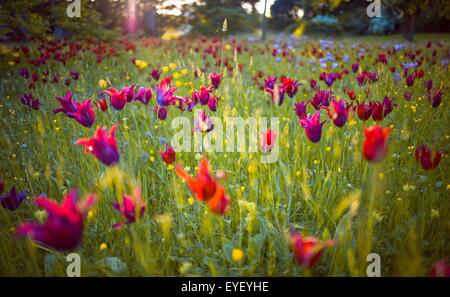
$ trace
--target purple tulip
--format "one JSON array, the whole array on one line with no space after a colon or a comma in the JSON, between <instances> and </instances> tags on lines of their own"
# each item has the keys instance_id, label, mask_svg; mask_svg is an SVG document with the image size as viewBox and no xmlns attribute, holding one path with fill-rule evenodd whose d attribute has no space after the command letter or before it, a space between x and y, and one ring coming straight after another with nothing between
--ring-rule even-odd
<instances>
[{"instance_id":1,"label":"purple tulip","mask_svg":"<svg viewBox=\"0 0 450 297\"><path fill-rule=\"evenodd\" d=\"M0 196L0 203L3 207L12 211L16 210L20 205L25 198L27 197L28 193L27 191L20 191L18 194L14 185L10 191L11 192L4 193L4 194Z\"/></svg>"},{"instance_id":2,"label":"purple tulip","mask_svg":"<svg viewBox=\"0 0 450 297\"><path fill-rule=\"evenodd\" d=\"M302 126L305 130L305 132L307 137L311 142L316 143L320 141L321 137L322 130L323 124L327 121L320 122L320 111L319 111L314 114L305 118L300 120L301 127Z\"/></svg>"}]
</instances>

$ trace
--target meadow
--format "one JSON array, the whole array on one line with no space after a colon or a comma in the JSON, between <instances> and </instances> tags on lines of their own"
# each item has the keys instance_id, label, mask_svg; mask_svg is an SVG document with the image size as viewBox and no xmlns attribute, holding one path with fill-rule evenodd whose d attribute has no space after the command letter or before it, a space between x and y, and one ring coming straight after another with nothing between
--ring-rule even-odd
<instances>
[{"instance_id":1,"label":"meadow","mask_svg":"<svg viewBox=\"0 0 450 297\"><path fill-rule=\"evenodd\" d=\"M0 44L1 179L4 184L0 214L0 276L66 276L67 254L74 252L81 256L81 276L367 276L367 254L376 253L381 257L381 276L429 276L436 262L444 265L450 258L450 177L448 153L450 149L448 86L450 50L448 35L418 35L414 44L404 42L400 36L331 39L300 36L272 36L265 42L229 37L224 33L216 38L192 37L166 41L159 39L122 40L108 43L93 41L36 41L30 44ZM271 147L255 152L181 152L161 154L175 132L171 127L172 120L181 115L195 120L190 108L192 104L214 117L279 117L279 128L274 139L279 147L278 161L264 164L259 159ZM93 155L96 146L76 143L80 139L93 137L97 127L109 129L116 125L117 155L103 161ZM59 202L75 187L81 200L92 192L96 197L91 208L82 206L70 210L58 221L59 209L47 204L47 211L36 205L34 198L46 196ZM54 113L61 105L54 96L64 97L69 90L75 102L90 99L96 118L83 114L84 125L66 110ZM379 150L374 158L363 152L364 131L373 126L391 129L384 142L374 144ZM301 123L319 111L324 122L321 138L313 144ZM219 86L207 90L216 96L211 105L195 102L196 93L202 95L201 88L211 86L209 74L221 75ZM114 94L103 91L111 87L133 98L119 111L111 102ZM208 159L211 172L194 181L182 174L196 175L202 160ZM57 222L45 230L28 226L17 231L24 222L38 222L42 224L50 220ZM210 186L220 195L219 207L208 202ZM12 186L28 193L24 199L11 198ZM162 81L168 76L176 94L167 93ZM331 102L332 98L345 100L342 113ZM327 99L316 99L320 89L333 91ZM305 111L295 110L294 104L309 101ZM153 89L139 97L138 86ZM136 84L136 89L126 94L121 89ZM357 107L364 102L368 104L366 114ZM278 88L282 75L291 79ZM279 79L272 85L267 80L269 75ZM82 231L82 240L73 239ZM192 132L207 134L214 130ZM75 240L73 244L58 240ZM12 205L6 199L19 201Z\"/></svg>"}]
</instances>

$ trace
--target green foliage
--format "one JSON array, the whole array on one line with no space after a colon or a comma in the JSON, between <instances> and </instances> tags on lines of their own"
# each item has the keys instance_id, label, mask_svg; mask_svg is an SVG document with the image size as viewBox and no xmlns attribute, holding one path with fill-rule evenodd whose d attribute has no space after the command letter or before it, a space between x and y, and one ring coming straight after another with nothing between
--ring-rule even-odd
<instances>
[{"instance_id":1,"label":"green foliage","mask_svg":"<svg viewBox=\"0 0 450 297\"><path fill-rule=\"evenodd\" d=\"M18 0L16 1L2 1L0 8L0 18L3 22L0 26L0 36L9 35L20 32L30 34L34 36L42 36L46 34L49 28L49 24L44 14L41 13L43 9L46 9L47 5L45 0Z\"/></svg>"},{"instance_id":2,"label":"green foliage","mask_svg":"<svg viewBox=\"0 0 450 297\"><path fill-rule=\"evenodd\" d=\"M12 1L4 1L0 7L0 16L3 21L0 27L0 36L8 35L9 36L24 34L29 37L37 37L42 38L49 34L58 33L62 33L79 38L86 38L107 39L112 37L112 32L107 29L101 19L101 15L95 8L94 4L89 1L81 1L81 17L75 17L71 18L67 16L67 7L71 2L61 2L53 3L43 0L34 0L28 1L24 0Z\"/></svg>"},{"instance_id":3,"label":"green foliage","mask_svg":"<svg viewBox=\"0 0 450 297\"><path fill-rule=\"evenodd\" d=\"M104 39L111 36L105 28L101 20L101 14L93 8L89 1L81 1L82 4L81 9L81 17L74 17L72 18L68 17L66 12L67 6L65 5L54 5L51 7L52 23L52 28L58 28L73 36L84 38Z\"/></svg>"},{"instance_id":4,"label":"green foliage","mask_svg":"<svg viewBox=\"0 0 450 297\"><path fill-rule=\"evenodd\" d=\"M407 15L417 16L414 22L414 28L420 32L448 31L448 23L450 19L450 3L444 0L432 1L409 1L391 0L381 1L383 9L383 17L380 19L371 19L366 16L366 8L371 3L364 1L330 0L316 0L312 1L300 0L277 0L272 7L272 14L274 17L271 23L275 29L282 29L290 24L295 23L295 12L300 8L305 11L304 19L308 24L307 33L324 32L329 32L332 30L326 24L325 27L316 26L311 20L318 15L328 15L333 16L339 19L339 24L335 29L335 33L342 32L354 34L364 34L369 32L376 34L387 34L392 33L401 29L398 23L404 22Z\"/></svg>"},{"instance_id":5,"label":"green foliage","mask_svg":"<svg viewBox=\"0 0 450 297\"><path fill-rule=\"evenodd\" d=\"M79 61L68 60L66 65L48 61L49 76L56 73L67 77L70 68L80 72L80 78L69 87L64 84L38 83L32 93L43 102L40 111L30 111L19 101L29 82L17 76L17 70L28 65L24 58L19 66L7 64L14 58L11 52L3 55L0 85L0 129L4 132L0 140L2 178L8 188L15 184L18 189L28 189L31 197L44 193L58 201L72 187L77 187L81 195L91 192L98 193L98 201L86 222L82 246L74 251L81 255L82 275L127 275L158 276L164 275L283 276L365 276L367 251L379 253L382 259L382 275L427 275L435 260L450 257L449 226L450 207L448 199L450 175L448 156L443 158L437 169L426 172L419 167L410 148L425 143L446 151L450 151L449 116L450 101L444 99L438 108L432 108L427 100L423 84L419 82L409 89L403 83L393 86L390 67L405 62L405 49L392 55L388 65L373 63L381 47L388 42L392 45L400 42L398 36L337 39L331 51L341 56L348 55L353 62L363 45L369 57L363 60L360 67L379 72L379 81L371 87L371 99L380 100L385 96L393 97L398 105L381 124L386 127L392 125L388 156L381 164L371 164L361 158L362 129L375 122L361 122L354 115L342 129L327 123L320 143L313 144L308 141L292 109L292 103L311 98L315 93L303 85L294 100L288 99L282 106L268 105L268 94L261 92L251 79L258 70L275 76L285 75L298 79L306 86L307 80L319 76L311 68L319 63L298 65L285 58L277 61L267 49L275 42L249 43L238 38L237 43L252 49L237 56L238 62L246 67L237 76L225 75L218 91L221 101L215 116L274 116L280 118L280 161L272 164L258 164L258 154L206 153L214 170L226 170L225 190L232 200L230 211L224 216L212 215L201 202L188 203L192 194L176 175L173 167L164 165L158 153L163 147L159 137L171 138L171 119L180 115L191 117L190 113L171 111L166 121L160 121L151 110L156 103L154 97L147 107L137 102L129 103L121 112L96 110L95 126L86 128L62 114L53 115L51 111L59 106L55 98L73 90L76 101L89 97L95 99L101 89L98 80L108 78L115 87L132 84L149 86L148 75L130 62L131 56L147 61L153 66L176 65L166 76L187 68L188 72L180 81L191 82L196 90L205 82L195 77L194 70L213 60L193 51L179 55L188 46L205 46L197 40L182 40L147 48L138 46L134 53L126 53L118 46L119 56L107 58L99 65L91 52L82 52ZM65 276L67 264L63 255L38 246L27 239L15 237L12 232L21 222L34 220L38 208L28 198L14 213L0 207L0 275L52 275ZM116 134L122 159L116 168L108 168L73 143L76 138L93 136L96 125L110 127L116 123L120 125ZM295 264L286 234L289 227L324 240L333 238L339 240L335 247L327 249L316 266L309 270ZM117 187L104 185L111 177L129 193L133 183L141 185L148 211L141 219L118 230L111 230L111 225L121 219L110 205L121 197ZM437 86L446 86L449 69L438 66L448 47L438 48L435 66L424 61L425 81L432 78ZM342 89L346 85L364 97L365 93L351 74L336 82L333 88L336 96L347 98ZM201 155L194 153L177 153L177 161L193 173ZM292 50L296 56L309 60L311 48L321 46L316 39L312 38ZM426 39L448 43L448 36L420 35L417 48L430 58L432 50L424 47ZM242 261L236 263L231 256L233 248L240 248L244 254ZM180 85L176 93L183 97L191 94L190 86ZM401 98L406 89L414 95L409 103ZM232 49L223 51L224 58L233 59ZM171 222L165 235L162 225ZM42 77L42 68L34 68L38 75ZM102 242L108 247L100 249ZM37 50L31 47L33 56Z\"/></svg>"},{"instance_id":6,"label":"green foliage","mask_svg":"<svg viewBox=\"0 0 450 297\"><path fill-rule=\"evenodd\" d=\"M253 14L248 14L240 4L236 6L236 2L240 2L242 1L229 0L225 0L221 6L209 1L202 5L195 5L194 12L190 24L193 28L193 33L196 33L208 35L216 34L221 31L223 22L225 18L227 19L228 27L227 31L230 33L247 32L253 31L259 28L257 15Z\"/></svg>"},{"instance_id":7,"label":"green foliage","mask_svg":"<svg viewBox=\"0 0 450 297\"><path fill-rule=\"evenodd\" d=\"M322 34L331 35L338 34L342 32L342 28L341 24L338 20L338 19L330 16L322 15L317 15L312 19L307 22L307 27L306 27L309 32L322 33Z\"/></svg>"}]
</instances>

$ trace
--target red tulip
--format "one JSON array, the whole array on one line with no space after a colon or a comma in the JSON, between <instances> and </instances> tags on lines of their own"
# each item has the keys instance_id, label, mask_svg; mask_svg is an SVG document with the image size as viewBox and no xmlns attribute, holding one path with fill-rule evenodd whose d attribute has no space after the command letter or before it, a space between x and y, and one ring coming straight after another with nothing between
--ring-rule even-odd
<instances>
[{"instance_id":1,"label":"red tulip","mask_svg":"<svg viewBox=\"0 0 450 297\"><path fill-rule=\"evenodd\" d=\"M367 121L370 117L372 114L372 104L370 103L367 104L363 103L358 103L356 109L357 107L357 114L360 120L365 121Z\"/></svg>"},{"instance_id":2,"label":"red tulip","mask_svg":"<svg viewBox=\"0 0 450 297\"><path fill-rule=\"evenodd\" d=\"M210 95L213 91L213 87L212 86L208 87L202 86L200 90L195 90L192 94L192 98L194 102L198 103L198 102L202 104L202 105L206 105L210 99Z\"/></svg>"},{"instance_id":3,"label":"red tulip","mask_svg":"<svg viewBox=\"0 0 450 297\"><path fill-rule=\"evenodd\" d=\"M195 122L194 132L199 132L206 133L214 129L214 124L212 120L209 116L207 116L205 111L203 109L199 114Z\"/></svg>"},{"instance_id":4,"label":"red tulip","mask_svg":"<svg viewBox=\"0 0 450 297\"><path fill-rule=\"evenodd\" d=\"M272 102L278 105L282 105L286 91L283 86L282 84L279 84L275 86L276 87L276 91L275 89L266 88L266 90L271 96Z\"/></svg>"},{"instance_id":5,"label":"red tulip","mask_svg":"<svg viewBox=\"0 0 450 297\"><path fill-rule=\"evenodd\" d=\"M62 107L53 111L54 114L61 112L64 112L69 118L73 118L82 125L86 127L90 127L93 125L95 117L95 113L91 105L91 99L87 99L82 102L76 102L72 101L72 94L69 90L64 98L57 96L56 97L61 104Z\"/></svg>"},{"instance_id":6,"label":"red tulip","mask_svg":"<svg viewBox=\"0 0 450 297\"><path fill-rule=\"evenodd\" d=\"M163 160L167 165L172 164L175 160L176 154L173 148L166 144L166 147L164 151L160 152L160 154Z\"/></svg>"},{"instance_id":7,"label":"red tulip","mask_svg":"<svg viewBox=\"0 0 450 297\"><path fill-rule=\"evenodd\" d=\"M166 108L165 107L161 107L157 106L156 108L156 112L159 119L164 120L167 118L168 112Z\"/></svg>"},{"instance_id":8,"label":"red tulip","mask_svg":"<svg viewBox=\"0 0 450 297\"><path fill-rule=\"evenodd\" d=\"M77 108L74 101L72 101L73 92L67 91L65 97L56 96L55 98L60 102L61 106L62 107L54 110L53 111L54 114L61 112L63 112L69 117L74 118L77 110Z\"/></svg>"},{"instance_id":9,"label":"red tulip","mask_svg":"<svg viewBox=\"0 0 450 297\"><path fill-rule=\"evenodd\" d=\"M145 104L147 105L149 102L152 96L152 89L150 88L146 88L142 86L143 87L140 87L136 96L134 99L135 100L140 101Z\"/></svg>"},{"instance_id":10,"label":"red tulip","mask_svg":"<svg viewBox=\"0 0 450 297\"><path fill-rule=\"evenodd\" d=\"M290 98L292 98L297 94L298 90L298 84L297 80L292 79L285 76L282 76L280 80L281 80L281 84L283 85L283 88L286 92Z\"/></svg>"},{"instance_id":11,"label":"red tulip","mask_svg":"<svg viewBox=\"0 0 450 297\"><path fill-rule=\"evenodd\" d=\"M277 135L275 132L270 129L269 130L260 132L262 133L261 142L261 151L265 153L268 152L270 152L273 148L274 147Z\"/></svg>"},{"instance_id":12,"label":"red tulip","mask_svg":"<svg viewBox=\"0 0 450 297\"><path fill-rule=\"evenodd\" d=\"M290 239L290 244L294 254L296 260L298 264L302 265L307 268L311 268L317 263L321 256L323 252L324 248L333 246L336 242L334 240L330 240L323 242L314 237L303 237L299 234L291 230Z\"/></svg>"},{"instance_id":13,"label":"red tulip","mask_svg":"<svg viewBox=\"0 0 450 297\"><path fill-rule=\"evenodd\" d=\"M174 93L175 93L177 89L171 85L171 81L170 77L165 77L157 87L156 98L157 104L160 106L166 106L170 105L174 102L173 97L174 99Z\"/></svg>"},{"instance_id":14,"label":"red tulip","mask_svg":"<svg viewBox=\"0 0 450 297\"><path fill-rule=\"evenodd\" d=\"M355 100L356 98L356 94L355 90L347 90L346 93L349 97L350 100Z\"/></svg>"},{"instance_id":15,"label":"red tulip","mask_svg":"<svg viewBox=\"0 0 450 297\"><path fill-rule=\"evenodd\" d=\"M394 104L392 103L393 101L386 96L383 100L383 102L376 102L372 103L372 117L374 121L379 121L383 120L386 116L392 112Z\"/></svg>"},{"instance_id":16,"label":"red tulip","mask_svg":"<svg viewBox=\"0 0 450 297\"><path fill-rule=\"evenodd\" d=\"M358 85L361 86L362 86L367 82L368 76L367 72L364 71L362 72L356 76L356 80L358 81Z\"/></svg>"},{"instance_id":17,"label":"red tulip","mask_svg":"<svg viewBox=\"0 0 450 297\"><path fill-rule=\"evenodd\" d=\"M197 177L192 177L187 173L179 166L176 167L176 174L180 177L187 182L189 187L199 201L205 202L213 213L222 215L226 212L229 207L230 199L225 195L223 186L219 185L216 180L212 177L210 173L207 159L202 159L200 163Z\"/></svg>"},{"instance_id":18,"label":"red tulip","mask_svg":"<svg viewBox=\"0 0 450 297\"><path fill-rule=\"evenodd\" d=\"M108 166L115 164L119 161L119 154L116 140L114 135L116 130L118 126L114 125L110 130L108 136L105 128L97 128L97 129L93 138L83 138L76 141L76 144L84 145L86 148L86 153L93 153L95 157L103 163Z\"/></svg>"},{"instance_id":19,"label":"red tulip","mask_svg":"<svg viewBox=\"0 0 450 297\"><path fill-rule=\"evenodd\" d=\"M108 110L108 105L106 99L100 99L102 100L97 100L95 103L98 108L102 111L104 112Z\"/></svg>"},{"instance_id":20,"label":"red tulip","mask_svg":"<svg viewBox=\"0 0 450 297\"><path fill-rule=\"evenodd\" d=\"M124 90L119 91L116 89L112 87L108 88L110 89L100 92L107 94L110 98L110 102L114 109L118 110L122 110L126 104L127 102L126 94L122 91Z\"/></svg>"},{"instance_id":21,"label":"red tulip","mask_svg":"<svg viewBox=\"0 0 450 297\"><path fill-rule=\"evenodd\" d=\"M376 125L365 129L364 132L365 138L363 144L363 154L366 160L374 162L380 162L386 155L388 151L387 138L390 132L391 128L386 128L384 129L380 126Z\"/></svg>"},{"instance_id":22,"label":"red tulip","mask_svg":"<svg viewBox=\"0 0 450 297\"><path fill-rule=\"evenodd\" d=\"M329 90L325 91L326 90L318 90L314 96L312 100L309 101L312 106L317 110L318 110L322 107L320 106L324 106L328 107L330 103L330 101L334 99L333 94L333 92Z\"/></svg>"},{"instance_id":23,"label":"red tulip","mask_svg":"<svg viewBox=\"0 0 450 297\"><path fill-rule=\"evenodd\" d=\"M157 81L159 80L161 73L161 71L160 70L156 68L155 70L154 68L151 72L151 76Z\"/></svg>"},{"instance_id":24,"label":"red tulip","mask_svg":"<svg viewBox=\"0 0 450 297\"><path fill-rule=\"evenodd\" d=\"M48 214L47 218L44 224L30 223L23 224L16 229L16 234L21 236L26 235L30 235L35 241L60 251L67 250L71 250L77 247L81 241L84 227L84 219L87 212L93 205L96 200L95 195L91 194L83 201L77 203L77 195L75 190L71 190L66 196L64 200L60 205L49 198L45 197L39 197L35 198L35 203L41 208L45 209Z\"/></svg>"},{"instance_id":25,"label":"red tulip","mask_svg":"<svg viewBox=\"0 0 450 297\"><path fill-rule=\"evenodd\" d=\"M307 111L306 113L307 104L309 103L301 102L299 103L295 103L294 105L294 109L296 114L299 119L303 119L307 117Z\"/></svg>"},{"instance_id":26,"label":"red tulip","mask_svg":"<svg viewBox=\"0 0 450 297\"><path fill-rule=\"evenodd\" d=\"M120 228L127 224L135 222L137 218L140 218L145 212L146 207L145 203L141 198L141 189L137 186L134 191L132 196L128 195L124 195L121 203L114 203L113 206L118 212L120 212L123 218L127 221L114 224L113 227L115 229Z\"/></svg>"},{"instance_id":27,"label":"red tulip","mask_svg":"<svg viewBox=\"0 0 450 297\"><path fill-rule=\"evenodd\" d=\"M329 107L323 106L321 108L327 110L329 118L332 119L333 123L338 127L343 127L345 124L347 120L349 107L347 106L346 101L342 99L338 101L334 99L332 99L331 104L331 110Z\"/></svg>"},{"instance_id":28,"label":"red tulip","mask_svg":"<svg viewBox=\"0 0 450 297\"><path fill-rule=\"evenodd\" d=\"M436 168L439 164L442 156L442 152L437 150L433 151L432 149L425 146L426 145L421 145L416 148L415 155L417 162L419 162L423 169L427 171Z\"/></svg>"},{"instance_id":29,"label":"red tulip","mask_svg":"<svg viewBox=\"0 0 450 297\"><path fill-rule=\"evenodd\" d=\"M433 265L432 270L430 274L430 276L435 277L450 277L450 265L444 260L439 260Z\"/></svg>"},{"instance_id":30,"label":"red tulip","mask_svg":"<svg viewBox=\"0 0 450 297\"><path fill-rule=\"evenodd\" d=\"M210 110L214 112L217 110L218 103L218 99L217 95L212 95L214 96L211 96L207 104Z\"/></svg>"},{"instance_id":31,"label":"red tulip","mask_svg":"<svg viewBox=\"0 0 450 297\"><path fill-rule=\"evenodd\" d=\"M271 77L269 74L267 79L264 79L264 86L266 90L269 89L273 89L277 80L277 77Z\"/></svg>"},{"instance_id":32,"label":"red tulip","mask_svg":"<svg viewBox=\"0 0 450 297\"><path fill-rule=\"evenodd\" d=\"M216 89L218 89L220 85L222 77L222 74L219 74L215 72L212 72L209 76L210 81L212 86Z\"/></svg>"},{"instance_id":33,"label":"red tulip","mask_svg":"<svg viewBox=\"0 0 450 297\"><path fill-rule=\"evenodd\" d=\"M122 88L121 92L125 95L127 102L130 102L135 99L135 85L130 85L132 86L126 86Z\"/></svg>"},{"instance_id":34,"label":"red tulip","mask_svg":"<svg viewBox=\"0 0 450 297\"><path fill-rule=\"evenodd\" d=\"M78 102L75 103L77 107L77 110L75 114L75 120L79 122L82 125L86 127L90 127L93 125L95 117L95 113L91 105L91 99L88 99L80 103Z\"/></svg>"}]
</instances>

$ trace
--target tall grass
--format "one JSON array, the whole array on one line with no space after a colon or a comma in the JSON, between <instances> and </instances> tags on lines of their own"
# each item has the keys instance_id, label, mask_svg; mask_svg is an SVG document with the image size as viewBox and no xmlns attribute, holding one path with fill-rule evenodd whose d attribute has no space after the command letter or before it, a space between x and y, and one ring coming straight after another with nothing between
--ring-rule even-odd
<instances>
[{"instance_id":1,"label":"tall grass","mask_svg":"<svg viewBox=\"0 0 450 297\"><path fill-rule=\"evenodd\" d=\"M80 78L68 87L63 84L38 83L33 93L43 102L40 111L30 111L20 103L20 96L28 91L26 82L17 75L18 66L8 66L8 55L3 57L0 87L1 175L8 188L15 184L19 189L28 189L31 197L44 193L59 201L70 188L76 187L81 195L97 192L99 200L87 219L83 242L76 251L82 258L82 275L133 275L158 276L181 275L222 276L365 276L369 252L381 254L383 276L422 276L428 274L431 266L436 260L450 257L449 233L450 229L450 174L448 157L444 157L439 167L431 172L424 172L414 159L414 149L423 142L450 152L449 105L445 92L442 105L435 109L426 101L422 81L412 87L413 101L403 101L404 82L394 85L389 67L407 61L401 52L395 54L387 66L374 66L372 63L384 42L399 42L397 38L337 39L334 51L341 56L348 55L353 62L362 45L372 57L364 60L362 67L379 70L380 79L372 88L373 99L380 100L386 95L396 99L398 106L381 124L393 128L389 141L389 154L381 164L374 165L364 160L361 154L363 128L373 124L373 120L363 123L354 114L343 128L334 127L330 121L325 125L323 139L316 145L308 141L293 111L293 102L311 98L314 94L306 87L310 78L318 78L318 72L313 73L306 54L301 51L312 44L319 46L316 40L305 41L291 50L304 65L271 57L270 50L260 54L266 45L239 40L249 51L238 54L234 63L245 65L242 72L227 72L219 91L222 98L215 116L276 116L280 118L280 157L277 163L261 164L257 153L177 153L177 162L194 172L201 156L206 154L214 170L226 170L225 188L232 201L230 211L224 217L211 214L204 205L190 200L194 196L175 174L173 166L166 166L158 155L163 148L159 138L170 139L174 132L170 125L172 119L181 114L174 108L166 121L158 120L152 109L154 97L148 106L133 102L119 112L109 109L105 114L96 109L95 125L111 127L115 123L120 124L117 133L121 156L119 165L108 169L74 143L76 139L93 135L95 127L87 129L61 114L53 115L52 111L58 104L54 97L64 95L67 90L75 91L75 99L96 98L100 89L97 81L107 78L117 87L134 83L147 86L155 83L146 81L150 68L175 63L177 68L162 75L170 75L185 68L189 74L178 79L198 88L207 81L207 76L194 77L194 70L214 61L192 50L180 57L179 52L189 46L201 46L199 41L173 41L157 47L138 47L135 53L121 52L98 65L92 53L81 53L81 59L64 65L51 61L46 66L51 71L67 76L70 69L80 71ZM14 213L0 207L0 275L16 276L29 275L65 275L65 255L37 245L30 240L15 238L13 231L20 223L40 216L37 207L29 199ZM318 264L311 271L295 264L287 236L289 228L326 240L334 237L338 243L326 251ZM269 104L269 95L260 91L251 80L258 70L271 75L295 77L304 85L294 100L287 98L281 107ZM149 210L140 220L119 230L110 227L121 218L110 205L136 186L140 185ZM431 66L424 62L425 78L447 86L449 71L438 64ZM346 84L362 95L353 74L333 86L334 95L346 97L341 88ZM430 54L423 44L424 38L444 39L446 43L437 55L441 59L448 48L448 36L420 36L420 48ZM127 268L116 271L101 261L106 257L117 257ZM130 61L131 56L149 62L152 66L140 72ZM230 254L235 247L244 251L243 261L235 262ZM178 95L188 95L192 89L189 85L179 86ZM233 61L233 50L225 45L223 55ZM350 46L355 42L361 43L355 49ZM274 42L268 41L267 45L270 49ZM43 68L36 68L40 76Z\"/></svg>"}]
</instances>

